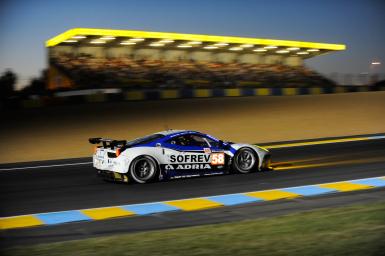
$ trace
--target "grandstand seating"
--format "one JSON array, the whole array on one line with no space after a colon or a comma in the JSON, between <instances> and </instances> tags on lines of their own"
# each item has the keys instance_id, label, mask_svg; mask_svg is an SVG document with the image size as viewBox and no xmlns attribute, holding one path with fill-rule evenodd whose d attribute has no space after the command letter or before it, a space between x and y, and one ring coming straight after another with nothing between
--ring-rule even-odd
<instances>
[{"instance_id":1,"label":"grandstand seating","mask_svg":"<svg viewBox=\"0 0 385 256\"><path fill-rule=\"evenodd\" d=\"M98 58L87 55L76 56L68 55L61 55L50 59L50 64L54 66L71 79L78 88L96 88L119 87L146 88L177 88L190 87L194 88L237 87L302 87L319 86L326 87L336 85L332 81L325 78L319 74L303 66L288 66L280 64L251 64L234 62L233 63L200 62L184 60L173 61L144 59L140 60L127 57L111 58Z\"/></svg>"}]
</instances>

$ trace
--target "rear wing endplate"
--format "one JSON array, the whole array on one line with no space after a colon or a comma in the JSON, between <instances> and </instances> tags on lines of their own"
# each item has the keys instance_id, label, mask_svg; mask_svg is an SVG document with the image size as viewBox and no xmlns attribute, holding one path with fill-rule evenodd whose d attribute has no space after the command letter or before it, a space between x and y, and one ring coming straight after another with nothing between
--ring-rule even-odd
<instances>
[{"instance_id":1,"label":"rear wing endplate","mask_svg":"<svg viewBox=\"0 0 385 256\"><path fill-rule=\"evenodd\" d=\"M111 148L119 146L123 146L128 142L125 140L116 140L105 138L89 138L89 143L94 144L98 144L102 143L103 147L106 148Z\"/></svg>"}]
</instances>

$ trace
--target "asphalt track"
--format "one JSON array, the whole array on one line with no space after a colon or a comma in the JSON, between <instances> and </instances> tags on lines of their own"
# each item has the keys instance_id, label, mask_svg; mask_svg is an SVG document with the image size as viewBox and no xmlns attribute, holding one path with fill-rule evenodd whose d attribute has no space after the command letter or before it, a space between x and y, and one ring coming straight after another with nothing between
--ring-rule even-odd
<instances>
[{"instance_id":1,"label":"asphalt track","mask_svg":"<svg viewBox=\"0 0 385 256\"><path fill-rule=\"evenodd\" d=\"M385 139L378 140L360 141L331 144L302 146L277 149L272 149L273 162L276 167L275 171L241 175L228 175L170 181L148 184L121 184L107 183L99 179L91 165L75 163L90 161L87 159L77 159L57 161L26 163L0 166L0 169L30 166L65 164L65 166L55 166L47 168L17 169L0 171L0 217L26 214L108 206L169 200L279 188L372 177L385 175ZM136 217L84 223L74 223L57 226L1 231L2 244L8 245L74 239L125 232L222 222L247 218L275 215L294 211L359 202L383 199L385 192L382 188L368 191L360 191L343 194L322 196L311 199L299 199L259 204L256 208L255 204L187 213L175 213L156 216ZM230 214L235 211L239 214Z\"/></svg>"}]
</instances>

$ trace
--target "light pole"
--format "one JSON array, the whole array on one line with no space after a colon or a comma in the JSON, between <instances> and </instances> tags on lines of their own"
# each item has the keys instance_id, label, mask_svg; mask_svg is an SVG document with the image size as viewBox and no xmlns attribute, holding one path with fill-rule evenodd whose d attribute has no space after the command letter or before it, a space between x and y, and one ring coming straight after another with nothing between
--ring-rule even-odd
<instances>
[{"instance_id":1,"label":"light pole","mask_svg":"<svg viewBox=\"0 0 385 256\"><path fill-rule=\"evenodd\" d=\"M375 75L376 67L378 67L382 64L381 63L380 61L373 61L370 63L369 70L369 84L372 84L378 81L374 81L376 80Z\"/></svg>"}]
</instances>

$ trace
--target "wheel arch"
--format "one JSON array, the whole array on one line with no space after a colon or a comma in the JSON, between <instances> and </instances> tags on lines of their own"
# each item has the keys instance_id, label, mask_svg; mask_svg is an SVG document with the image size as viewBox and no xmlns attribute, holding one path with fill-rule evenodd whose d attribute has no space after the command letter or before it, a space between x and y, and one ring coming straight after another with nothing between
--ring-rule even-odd
<instances>
[{"instance_id":1,"label":"wheel arch","mask_svg":"<svg viewBox=\"0 0 385 256\"><path fill-rule=\"evenodd\" d=\"M122 155L124 155L126 162L126 166L127 172L129 171L132 164L135 159L142 156L148 156L155 160L155 163L156 161L158 167L160 168L161 160L157 155L158 154L160 154L154 150L156 148L154 147L137 147L133 148L130 148L123 151Z\"/></svg>"},{"instance_id":2,"label":"wheel arch","mask_svg":"<svg viewBox=\"0 0 385 256\"><path fill-rule=\"evenodd\" d=\"M253 151L258 159L257 158L258 164L257 169L260 170L261 170L263 159L264 155L261 155L258 149L254 147L251 145L243 145L239 147L234 153L234 158L235 156L240 150L245 149L249 149ZM234 162L234 159L233 160Z\"/></svg>"}]
</instances>

